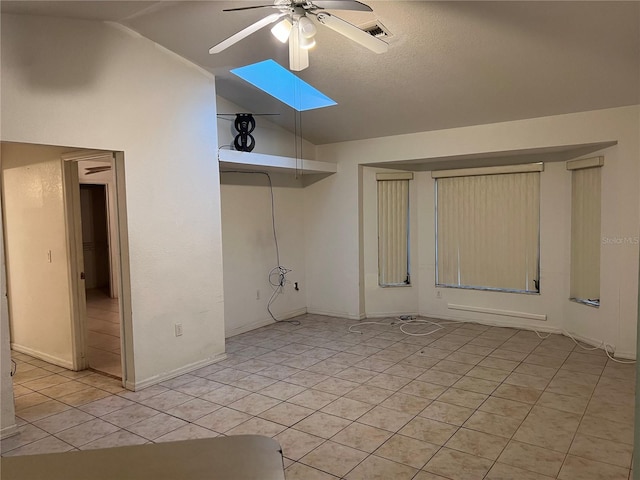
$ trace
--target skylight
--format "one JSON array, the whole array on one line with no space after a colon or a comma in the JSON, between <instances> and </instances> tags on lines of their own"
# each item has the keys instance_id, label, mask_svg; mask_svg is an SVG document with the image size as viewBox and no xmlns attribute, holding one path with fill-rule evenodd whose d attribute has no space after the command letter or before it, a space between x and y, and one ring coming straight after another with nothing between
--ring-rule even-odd
<instances>
[{"instance_id":1,"label":"skylight","mask_svg":"<svg viewBox=\"0 0 640 480\"><path fill-rule=\"evenodd\" d=\"M273 60L269 59L261 62L231 70L232 73L298 111L304 111L336 105L336 102L296 76Z\"/></svg>"}]
</instances>

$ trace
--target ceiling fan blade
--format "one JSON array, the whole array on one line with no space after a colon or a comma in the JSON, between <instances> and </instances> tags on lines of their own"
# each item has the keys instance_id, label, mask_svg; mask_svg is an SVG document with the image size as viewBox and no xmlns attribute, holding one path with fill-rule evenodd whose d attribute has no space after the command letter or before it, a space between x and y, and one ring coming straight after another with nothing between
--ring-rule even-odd
<instances>
[{"instance_id":1,"label":"ceiling fan blade","mask_svg":"<svg viewBox=\"0 0 640 480\"><path fill-rule=\"evenodd\" d=\"M272 7L270 8L275 8L277 7L273 4L268 4L270 5L261 5L255 6L241 7L226 9L221 10L224 12L237 11L254 9Z\"/></svg>"},{"instance_id":2,"label":"ceiling fan blade","mask_svg":"<svg viewBox=\"0 0 640 480\"><path fill-rule=\"evenodd\" d=\"M212 54L218 53L233 45L243 39L270 24L276 21L286 15L285 13L274 13L260 20L231 36L209 49L209 53Z\"/></svg>"},{"instance_id":3,"label":"ceiling fan blade","mask_svg":"<svg viewBox=\"0 0 640 480\"><path fill-rule=\"evenodd\" d=\"M362 11L373 12L372 8L365 4L356 0L311 0L312 4L323 9L346 10L358 11Z\"/></svg>"},{"instance_id":4,"label":"ceiling fan blade","mask_svg":"<svg viewBox=\"0 0 640 480\"><path fill-rule=\"evenodd\" d=\"M356 26L338 17L325 12L321 12L316 15L316 18L320 23L354 41L374 52L380 54L388 51L388 44L381 40L362 30Z\"/></svg>"}]
</instances>

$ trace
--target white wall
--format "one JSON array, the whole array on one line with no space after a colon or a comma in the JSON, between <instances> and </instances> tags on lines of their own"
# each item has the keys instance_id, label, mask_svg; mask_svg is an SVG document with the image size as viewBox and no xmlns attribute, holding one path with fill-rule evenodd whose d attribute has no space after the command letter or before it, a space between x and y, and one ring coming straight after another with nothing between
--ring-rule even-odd
<instances>
[{"instance_id":1,"label":"white wall","mask_svg":"<svg viewBox=\"0 0 640 480\"><path fill-rule=\"evenodd\" d=\"M4 249L0 247L0 439L17 433L17 428L15 418L15 410L11 372L12 367L11 362L9 321L5 272L5 260ZM4 240L2 222L0 222L0 245L2 245ZM2 205L2 200L0 197L0 208Z\"/></svg>"},{"instance_id":2,"label":"white wall","mask_svg":"<svg viewBox=\"0 0 640 480\"><path fill-rule=\"evenodd\" d=\"M2 140L123 151L126 181L132 307L134 368L135 385L139 387L220 358L224 351L224 326L219 181L217 162L216 104L214 79L200 69L158 47L148 40L100 22L40 17L2 15ZM174 323L182 323L184 334L180 338L175 336Z\"/></svg>"},{"instance_id":3,"label":"white wall","mask_svg":"<svg viewBox=\"0 0 640 480\"><path fill-rule=\"evenodd\" d=\"M71 283L65 221L65 209L62 184L62 161L61 156L65 148L4 143L1 145L3 201L4 206L6 262L8 291L11 300L9 306L12 348L67 368L73 369L71 305Z\"/></svg>"},{"instance_id":4,"label":"white wall","mask_svg":"<svg viewBox=\"0 0 640 480\"><path fill-rule=\"evenodd\" d=\"M361 287L358 283L358 234L359 208L357 198L359 164L431 158L614 141L619 143L599 153L605 156L602 192L602 235L606 238L628 238L628 243L602 245L601 288L601 307L597 309L568 301L570 229L570 176L562 164L547 164L541 183L541 296L441 289L442 300L436 297L434 266L434 183L429 173L418 173L414 182L418 192L417 203L420 207L417 215L419 272L419 311L422 315L483 321L551 330L564 328L584 337L613 344L620 355L635 356L638 254L639 218L638 200L640 189L638 161L640 156L639 125L640 107L628 107L421 133L319 146L318 160L338 162L338 174L308 188L306 216L315 220L307 226L307 276L310 289L308 299L309 310L332 313L357 318L365 314L358 302ZM455 311L447 308L447 303L547 315L547 322L505 316ZM389 311L396 310L396 305L388 304ZM339 276L344 282L330 281Z\"/></svg>"},{"instance_id":5,"label":"white wall","mask_svg":"<svg viewBox=\"0 0 640 480\"><path fill-rule=\"evenodd\" d=\"M247 331L273 322L267 310L267 303L273 292L273 288L269 282L268 274L277 264L272 224L270 193L265 175L256 175L255 181L263 185L235 185L225 184L221 185L225 307L225 330L227 337ZM303 190L299 188L274 187L275 218L281 265L292 271L286 275L287 282L283 291L272 303L271 310L278 320L289 318L306 312L306 292L304 252L304 231ZM240 174L222 174L223 179L231 175L236 177ZM294 282L298 282L299 290L294 290Z\"/></svg>"}]
</instances>

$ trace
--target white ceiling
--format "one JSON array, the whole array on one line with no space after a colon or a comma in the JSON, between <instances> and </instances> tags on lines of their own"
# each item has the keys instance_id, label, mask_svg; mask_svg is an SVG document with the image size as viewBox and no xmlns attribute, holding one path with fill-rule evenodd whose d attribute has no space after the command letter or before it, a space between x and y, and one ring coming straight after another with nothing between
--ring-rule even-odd
<instances>
[{"instance_id":1,"label":"white ceiling","mask_svg":"<svg viewBox=\"0 0 640 480\"><path fill-rule=\"evenodd\" d=\"M332 31L319 26L316 48L310 52L310 67L298 75L338 102L337 106L302 113L299 119L303 136L312 143L319 144L599 109L640 103L640 2L535 2L507 2L457 1L445 2L368 0L375 13L332 12L357 24L378 18L396 37L387 54L376 55ZM47 15L119 22L216 74L218 94L254 113L281 113L271 119L292 130L295 118L292 110L229 74L229 69L270 58L288 66L287 48L272 38L267 27L218 55L208 55L209 47L273 11L261 9L224 13L223 8L264 4L271 1L93 1L2 1L2 12Z\"/></svg>"}]
</instances>

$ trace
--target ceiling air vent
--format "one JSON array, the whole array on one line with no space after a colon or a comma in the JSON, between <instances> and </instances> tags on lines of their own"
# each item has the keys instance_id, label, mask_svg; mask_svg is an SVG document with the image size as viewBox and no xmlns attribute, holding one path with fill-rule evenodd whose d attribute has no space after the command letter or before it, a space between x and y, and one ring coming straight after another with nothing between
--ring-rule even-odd
<instances>
[{"instance_id":1,"label":"ceiling air vent","mask_svg":"<svg viewBox=\"0 0 640 480\"><path fill-rule=\"evenodd\" d=\"M365 24L359 25L359 28L373 36L380 39L388 42L394 35L380 22L376 20Z\"/></svg>"}]
</instances>

